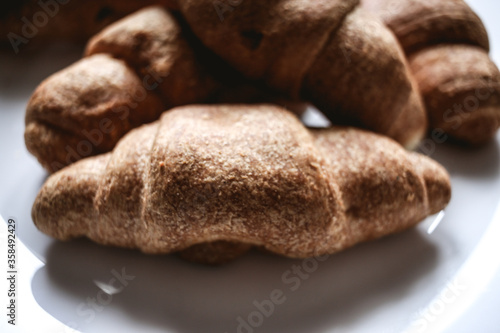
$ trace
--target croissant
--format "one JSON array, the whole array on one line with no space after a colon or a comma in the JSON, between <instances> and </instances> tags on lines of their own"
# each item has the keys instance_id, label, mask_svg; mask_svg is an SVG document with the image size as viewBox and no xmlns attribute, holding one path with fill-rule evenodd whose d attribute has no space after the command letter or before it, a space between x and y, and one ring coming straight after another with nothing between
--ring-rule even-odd
<instances>
[{"instance_id":1,"label":"croissant","mask_svg":"<svg viewBox=\"0 0 500 333\"><path fill-rule=\"evenodd\" d=\"M25 142L29 151L34 154L45 168L50 171L57 170L84 157L109 151L126 132L140 124L157 120L164 108L164 103L157 95L146 90L137 76L123 61L112 58L108 55L103 54L83 59L64 70L55 74L41 84L32 96L28 104L26 115Z\"/></svg>"},{"instance_id":2,"label":"croissant","mask_svg":"<svg viewBox=\"0 0 500 333\"><path fill-rule=\"evenodd\" d=\"M480 19L463 0L363 0L363 6L381 17L388 26L393 30L408 56L411 70L416 80L425 103L431 126L444 131L456 140L475 145L482 144L494 138L500 126L500 71L488 56L489 46L488 35Z\"/></svg>"},{"instance_id":3,"label":"croissant","mask_svg":"<svg viewBox=\"0 0 500 333\"><path fill-rule=\"evenodd\" d=\"M74 64L52 75L40 84L30 98L26 111L25 141L27 148L49 172L53 172L80 159L109 151L113 148L121 137L131 129L158 119L162 111L176 106L204 102L261 102L279 99L264 89L255 87L203 47L170 12L160 7L150 7L139 11L113 24L90 40L86 52L87 56Z\"/></svg>"},{"instance_id":4,"label":"croissant","mask_svg":"<svg viewBox=\"0 0 500 333\"><path fill-rule=\"evenodd\" d=\"M193 31L204 44L247 77L261 81L271 87L292 97L303 98L316 106L335 124L355 124L386 135L408 147L413 147L417 145L427 129L427 120L417 88L411 76L402 50L394 36L377 17L368 14L359 4L359 0L318 0L314 2L299 0L269 1L265 0L239 1L229 8L218 9L211 0L186 0L178 2L179 9Z\"/></svg>"},{"instance_id":5,"label":"croissant","mask_svg":"<svg viewBox=\"0 0 500 333\"><path fill-rule=\"evenodd\" d=\"M149 7L111 25L90 40L85 51L87 58L45 80L35 91L27 107L25 140L28 150L36 156L44 167L52 172L79 159L109 150L125 132L151 120L149 114L158 117L162 110L192 103L270 101L265 88L257 89L223 61L201 44L181 17L161 7ZM261 17L252 29L261 29L269 38L263 36L259 43L260 47L250 45L244 29L248 24L237 18L241 8L225 21L223 26L234 24L231 35L224 30L215 32L221 39L234 36L235 41L223 42L225 49L237 52L242 60L237 63L230 59L229 63L255 81L262 81L276 90L292 99L312 100L333 122L360 125L388 135L408 146L416 146L426 129L426 118L421 101L409 73L404 56L394 37L382 23L359 10L349 14L355 7L355 2L322 1L317 7L301 6L298 0L289 0L273 6L274 10L284 10L289 6L295 8L296 15L286 15L273 21L263 10L271 5L249 2L249 7L242 4L241 13ZM121 94L115 103L108 102L112 94L105 93L100 72L106 61L116 68L115 76L103 80L113 86L131 85L157 100L147 113L133 94ZM82 132L99 132L101 119L116 119L116 105L139 105L133 108L129 107L130 119L118 119L125 125L117 125L115 131L101 140L90 140ZM307 15L308 30L298 34L296 18ZM136 76L127 74L133 83L117 82L119 66L124 73L135 72ZM191 23L194 19L193 5L183 1L184 10ZM210 32L214 23L220 24L217 14L213 12L216 22L206 22L206 29ZM369 32L361 33L366 24L371 22L375 27ZM89 109L94 110L92 119L83 122L76 120L88 117ZM94 59L98 54L108 54L107 60L101 55L99 67ZM197 2L198 10L203 10L209 3ZM248 88L243 93L233 87ZM62 80L69 76L73 80ZM74 127L68 123L79 124Z\"/></svg>"},{"instance_id":6,"label":"croissant","mask_svg":"<svg viewBox=\"0 0 500 333\"><path fill-rule=\"evenodd\" d=\"M85 236L98 243L129 248L137 248L147 253L168 253L180 251L185 258L207 263L215 263L235 258L255 246L283 256L301 258L337 252L360 242L377 238L409 228L427 216L443 209L449 201L451 192L448 174L439 164L424 156L407 151L389 138L354 128L306 129L292 113L276 106L262 105L242 105L184 106L165 112L158 121L134 129L121 139L112 152L81 160L51 175L38 194L32 209L32 218L37 227L46 234L61 240Z\"/></svg>"}]
</instances>

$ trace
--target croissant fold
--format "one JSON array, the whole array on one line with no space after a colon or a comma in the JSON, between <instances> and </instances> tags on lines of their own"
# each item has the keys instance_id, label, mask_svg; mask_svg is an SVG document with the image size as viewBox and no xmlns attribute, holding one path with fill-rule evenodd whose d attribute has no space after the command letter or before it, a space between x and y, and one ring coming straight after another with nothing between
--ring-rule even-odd
<instances>
[{"instance_id":1,"label":"croissant fold","mask_svg":"<svg viewBox=\"0 0 500 333\"><path fill-rule=\"evenodd\" d=\"M428 216L443 209L450 199L450 186L448 174L439 164L424 156L406 151L394 141L376 134L352 128L338 128L307 130L294 115L278 107L263 104L251 106L245 105L194 106L180 107L164 113L160 120L133 130L122 139L112 152L84 159L55 173L49 177L36 199L32 211L33 221L42 232L62 240L85 236L101 244L140 249L147 253L166 253L182 251L185 257L204 262L219 262L240 255L254 245L287 257L301 258L337 252L360 242L380 237L409 228Z\"/></svg>"}]
</instances>

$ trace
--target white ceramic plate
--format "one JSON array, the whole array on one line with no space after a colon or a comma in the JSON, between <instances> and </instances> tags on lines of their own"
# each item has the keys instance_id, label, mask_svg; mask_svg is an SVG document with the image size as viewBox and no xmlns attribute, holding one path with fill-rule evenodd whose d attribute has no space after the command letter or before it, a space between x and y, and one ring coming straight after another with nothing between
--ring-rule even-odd
<instances>
[{"instance_id":1,"label":"white ceramic plate","mask_svg":"<svg viewBox=\"0 0 500 333\"><path fill-rule=\"evenodd\" d=\"M17 296L17 326L8 325L6 315L0 316L2 332L72 332L72 327L84 332L271 332L308 333L323 332L466 332L470 331L499 332L500 320L493 310L500 306L499 242L500 226L500 134L495 142L476 150L465 150L449 144L436 144L432 156L446 167L452 176L453 198L441 222L433 232L435 217L404 233L359 246L331 257L325 262L292 260L254 252L228 265L215 268L189 264L173 256L146 256L134 251L102 247L83 240L67 243L57 242L40 233L32 224L30 213L32 202L47 175L25 148L23 143L24 107L32 91L42 79L79 58L81 50L66 46L55 46L34 56L0 52L0 178L0 212L4 219L12 218L16 221L18 261ZM500 5L493 1L469 1L485 21L492 40L492 56L500 64L500 27L496 16L500 11ZM2 222L0 232L1 245L0 256L2 274L7 274L6 224ZM7 304L7 281L1 278L0 305Z\"/></svg>"}]
</instances>

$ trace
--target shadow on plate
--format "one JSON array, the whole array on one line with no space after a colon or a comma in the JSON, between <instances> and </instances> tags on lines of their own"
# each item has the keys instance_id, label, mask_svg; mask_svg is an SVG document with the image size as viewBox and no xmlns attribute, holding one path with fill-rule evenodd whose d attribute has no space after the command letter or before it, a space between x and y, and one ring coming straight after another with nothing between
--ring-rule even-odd
<instances>
[{"instance_id":1,"label":"shadow on plate","mask_svg":"<svg viewBox=\"0 0 500 333\"><path fill-rule=\"evenodd\" d=\"M20 165L16 167L16 174L9 175L10 180L9 184L2 187L8 195L0 199L0 211L5 218L10 217L14 218L17 222L16 231L16 236L29 248L32 253L42 261L45 261L45 254L49 245L53 242L53 239L39 231L34 224L31 218L31 208L38 192L49 175L41 168L34 164L38 162L32 161L23 161Z\"/></svg>"},{"instance_id":2,"label":"shadow on plate","mask_svg":"<svg viewBox=\"0 0 500 333\"><path fill-rule=\"evenodd\" d=\"M453 142L434 145L435 150L431 150L432 154L428 155L443 165L451 175L457 175L475 178L497 178L500 174L500 148L499 141L500 135L497 135L497 139L481 147L465 147Z\"/></svg>"},{"instance_id":3,"label":"shadow on plate","mask_svg":"<svg viewBox=\"0 0 500 333\"><path fill-rule=\"evenodd\" d=\"M84 240L68 242L54 242L48 252L46 265L37 272L32 281L32 291L37 302L49 313L59 320L84 332L99 331L113 327L123 332L143 331L184 332L267 332L312 333L334 328L355 328L364 318L386 306L396 307L406 296L414 291L414 285L437 265L437 249L418 230L412 229L401 234L358 246L324 260L293 260L255 251L227 265L211 267L188 263L175 256L147 256L136 251L103 247ZM393 318L407 323L411 314L406 318Z\"/></svg>"}]
</instances>

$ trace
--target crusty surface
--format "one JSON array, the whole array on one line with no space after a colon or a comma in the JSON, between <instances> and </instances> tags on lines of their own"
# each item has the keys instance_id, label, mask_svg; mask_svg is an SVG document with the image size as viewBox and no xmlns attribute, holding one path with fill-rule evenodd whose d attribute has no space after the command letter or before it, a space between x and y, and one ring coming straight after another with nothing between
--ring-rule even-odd
<instances>
[{"instance_id":1,"label":"crusty surface","mask_svg":"<svg viewBox=\"0 0 500 333\"><path fill-rule=\"evenodd\" d=\"M487 32L480 19L463 0L362 0L362 5L382 18L394 32L409 58L411 68L424 101L431 127L443 130L453 138L467 144L477 145L486 143L494 139L500 125L500 91L499 87L500 75L497 67L488 56L489 44Z\"/></svg>"},{"instance_id":2,"label":"crusty surface","mask_svg":"<svg viewBox=\"0 0 500 333\"><path fill-rule=\"evenodd\" d=\"M179 3L180 10L193 30L204 44L248 77L260 80L271 87L294 97L301 97L312 102L334 123L343 122L362 126L390 136L408 147L415 146L425 133L427 122L422 103L410 76L406 61L399 45L387 27L376 17L368 17L363 9L357 10L359 0L340 1L322 0L311 5L310 1L300 0L272 1L242 1L233 10L225 12L222 18L214 9L213 1L186 0Z\"/></svg>"},{"instance_id":3,"label":"crusty surface","mask_svg":"<svg viewBox=\"0 0 500 333\"><path fill-rule=\"evenodd\" d=\"M162 7L152 6L138 11L111 25L92 38L87 45L85 55L90 55L100 53L107 53L124 60L131 66L136 69L146 86L153 88L157 86L166 105L170 108L176 106L206 101L216 90L221 88L221 84L210 75L208 70L203 63L203 50L195 50L192 45L197 43L189 32L187 27L182 27L172 13Z\"/></svg>"},{"instance_id":4,"label":"crusty surface","mask_svg":"<svg viewBox=\"0 0 500 333\"><path fill-rule=\"evenodd\" d=\"M406 229L423 219L426 214L435 214L444 208L450 199L451 194L448 174L444 168L425 156L415 153L407 152L391 140L375 134L351 128L342 128L338 129L321 129L312 131L317 143L328 162L329 178L339 186L347 222L349 226L349 237L352 244Z\"/></svg>"},{"instance_id":5,"label":"crusty surface","mask_svg":"<svg viewBox=\"0 0 500 333\"><path fill-rule=\"evenodd\" d=\"M274 253L291 257L306 257L336 252L359 242L402 230L415 224L426 216L444 208L450 197L450 186L447 173L441 166L429 159L407 152L392 140L360 130L345 128L309 131L288 111L269 105L183 106L165 113L159 121L133 130L121 140L113 152L82 160L52 175L40 191L33 206L32 217L38 228L49 235L63 240L85 236L99 243L139 249L148 253L166 253L184 250L197 245L186 256L198 261L217 262L219 250L221 260L245 252L249 245L262 247Z\"/></svg>"},{"instance_id":6,"label":"crusty surface","mask_svg":"<svg viewBox=\"0 0 500 333\"><path fill-rule=\"evenodd\" d=\"M361 9L357 9L346 18L344 23L329 41L310 69L305 79L303 88L306 99L311 100L323 111L334 124L355 124L367 127L379 133L383 133L410 148L415 147L424 135L427 127L427 119L419 93L405 60L399 62L398 59L404 59L404 55L392 33L380 21Z\"/></svg>"},{"instance_id":7,"label":"crusty surface","mask_svg":"<svg viewBox=\"0 0 500 333\"><path fill-rule=\"evenodd\" d=\"M232 11L219 16L211 0L187 0L179 3L182 13L194 31L207 46L247 76L254 79L263 79L267 83L281 91L298 96L302 82L302 78L314 60L316 54L320 52L329 37L341 24L345 16L358 4L360 0L340 0L316 1L313 6L306 0L269 1L265 0L243 1Z\"/></svg>"},{"instance_id":8,"label":"crusty surface","mask_svg":"<svg viewBox=\"0 0 500 333\"><path fill-rule=\"evenodd\" d=\"M469 44L479 46L487 50L489 49L489 39L485 28L481 20L463 0L362 0L362 5L382 18L396 35L399 41L408 54L430 45L445 43L462 44Z\"/></svg>"},{"instance_id":9,"label":"crusty surface","mask_svg":"<svg viewBox=\"0 0 500 333\"><path fill-rule=\"evenodd\" d=\"M176 14L158 6L147 7L109 26L90 40L86 49L86 58L50 77L37 88L27 107L26 145L48 171L53 172L82 158L111 150L119 139L132 128L157 119L162 111L180 105L217 102L277 102L281 93L294 100L299 97L312 101L335 123L363 126L392 137L409 148L415 147L425 133L427 122L422 103L411 78L402 52L390 31L377 19L360 10L353 11L359 1L321 1L315 7L302 0L289 0L275 3L244 2L222 22L210 2L182 2L182 9L192 27ZM226 60L250 78L263 80L271 89L257 88L209 50L192 34L191 28L203 37L203 42L218 52L222 49ZM101 129L101 121L112 122L113 130L109 133ZM96 144L85 133L93 133L100 143Z\"/></svg>"},{"instance_id":10,"label":"crusty surface","mask_svg":"<svg viewBox=\"0 0 500 333\"><path fill-rule=\"evenodd\" d=\"M411 68L418 82L428 110L432 110L429 114L431 125L435 128L440 128L444 130L455 138L471 144L482 144L491 140L495 135L500 126L500 72L484 50L478 47L462 45L443 45L423 50L410 57Z\"/></svg>"},{"instance_id":11,"label":"crusty surface","mask_svg":"<svg viewBox=\"0 0 500 333\"><path fill-rule=\"evenodd\" d=\"M156 120L164 109L164 105L158 97L144 88L141 81L136 75L123 61L114 59L107 55L103 54L85 58L47 78L37 88L27 104L25 139L28 150L38 158L42 165L50 171L54 171L73 162L77 159L111 150L121 137L132 128L144 123Z\"/></svg>"},{"instance_id":12,"label":"crusty surface","mask_svg":"<svg viewBox=\"0 0 500 333\"><path fill-rule=\"evenodd\" d=\"M49 77L36 89L27 106L25 139L28 149L49 172L53 172L82 158L110 151L121 137L132 128L158 119L162 111L176 106L196 103L229 101L254 103L274 100L277 96L254 86L200 44L185 24L163 7L153 6L141 10L109 26L90 40L86 50L86 57L73 65ZM90 141L86 133L92 133ZM108 132L108 125L114 128Z\"/></svg>"}]
</instances>

